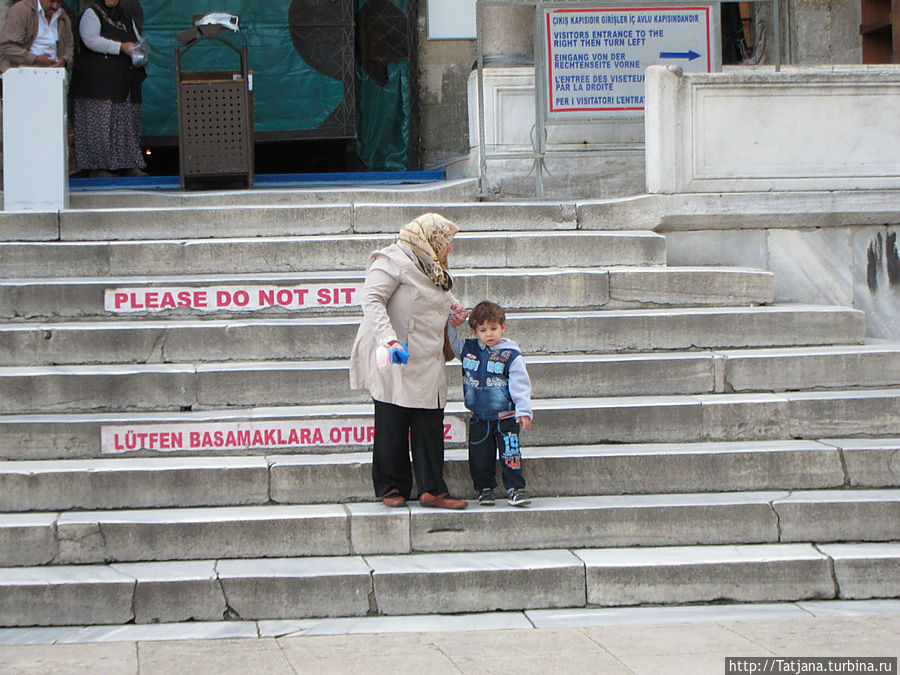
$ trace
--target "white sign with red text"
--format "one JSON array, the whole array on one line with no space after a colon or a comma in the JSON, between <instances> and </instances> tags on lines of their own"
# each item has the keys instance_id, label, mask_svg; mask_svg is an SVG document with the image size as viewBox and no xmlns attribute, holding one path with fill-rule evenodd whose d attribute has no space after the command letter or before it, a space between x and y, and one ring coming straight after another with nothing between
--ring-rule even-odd
<instances>
[{"instance_id":1,"label":"white sign with red text","mask_svg":"<svg viewBox=\"0 0 900 675\"><path fill-rule=\"evenodd\" d=\"M140 451L171 452L210 452L232 450L244 450L333 446L370 446L374 438L374 421L370 418L353 418L349 419L325 419L298 421L255 421L101 426L101 454L123 454ZM466 439L466 422L462 417L446 416L444 420L444 440L449 443L463 443Z\"/></svg>"},{"instance_id":2,"label":"white sign with red text","mask_svg":"<svg viewBox=\"0 0 900 675\"><path fill-rule=\"evenodd\" d=\"M234 311L256 311L278 307L290 310L360 306L361 283L339 283L335 284L315 284L288 286L266 285L216 286L204 287L138 287L105 289L105 310L114 313L145 313L181 309L205 312Z\"/></svg>"}]
</instances>

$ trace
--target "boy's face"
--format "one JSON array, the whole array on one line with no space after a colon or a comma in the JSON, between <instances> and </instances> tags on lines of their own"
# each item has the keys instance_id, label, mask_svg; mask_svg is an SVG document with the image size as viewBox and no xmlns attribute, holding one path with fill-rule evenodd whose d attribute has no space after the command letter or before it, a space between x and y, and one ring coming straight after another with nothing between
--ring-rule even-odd
<instances>
[{"instance_id":1,"label":"boy's face","mask_svg":"<svg viewBox=\"0 0 900 675\"><path fill-rule=\"evenodd\" d=\"M486 321L476 326L474 332L476 337L486 346L493 347L499 343L507 327L507 322L500 323L493 321Z\"/></svg>"}]
</instances>

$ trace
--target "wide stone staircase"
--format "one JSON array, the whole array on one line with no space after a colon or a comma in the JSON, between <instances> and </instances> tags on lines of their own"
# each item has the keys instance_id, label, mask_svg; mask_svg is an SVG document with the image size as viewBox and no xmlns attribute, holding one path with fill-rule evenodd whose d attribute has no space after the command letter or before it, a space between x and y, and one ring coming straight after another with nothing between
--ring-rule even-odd
<instances>
[{"instance_id":1,"label":"wide stone staircase","mask_svg":"<svg viewBox=\"0 0 900 675\"><path fill-rule=\"evenodd\" d=\"M774 304L773 275L760 269L668 267L664 236L600 218L588 203L477 204L469 181L424 188L176 194L105 193L73 195L73 209L57 214L0 214L0 626L67 625L476 612L499 610L900 596L900 345L865 340L863 314L847 307ZM371 401L348 388L347 358L359 319L359 293L369 252L392 241L401 223L435 209L462 226L451 258L458 297L469 307L488 297L509 309L509 335L522 345L534 386L534 427L523 435L524 470L534 501L529 509L471 506L463 512L386 508L371 494ZM448 364L453 399L446 409L447 475L453 494L472 498L465 458L465 417L457 362Z\"/></svg>"}]
</instances>

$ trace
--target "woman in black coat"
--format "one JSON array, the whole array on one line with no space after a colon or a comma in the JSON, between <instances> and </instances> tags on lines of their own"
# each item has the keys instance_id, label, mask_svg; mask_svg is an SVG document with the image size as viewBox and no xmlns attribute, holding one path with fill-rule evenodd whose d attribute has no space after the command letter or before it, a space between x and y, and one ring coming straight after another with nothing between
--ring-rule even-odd
<instances>
[{"instance_id":1,"label":"woman in black coat","mask_svg":"<svg viewBox=\"0 0 900 675\"><path fill-rule=\"evenodd\" d=\"M141 125L141 84L146 76L144 68L134 64L132 56L137 52L141 39L134 18L120 6L120 0L92 0L79 21L79 33L82 47L75 61L70 92L73 100L75 155L79 169L88 171L94 176L118 174L132 176L146 175L143 171L145 164L140 147Z\"/></svg>"}]
</instances>

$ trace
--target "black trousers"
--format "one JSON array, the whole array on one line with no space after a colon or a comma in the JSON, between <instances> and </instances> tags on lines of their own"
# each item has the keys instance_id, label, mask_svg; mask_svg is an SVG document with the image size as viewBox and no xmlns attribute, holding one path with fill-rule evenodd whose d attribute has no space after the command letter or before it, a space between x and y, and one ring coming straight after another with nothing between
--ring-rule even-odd
<instances>
[{"instance_id":1,"label":"black trousers","mask_svg":"<svg viewBox=\"0 0 900 675\"><path fill-rule=\"evenodd\" d=\"M515 418L511 417L500 420L482 420L472 417L469 423L469 463L470 473L477 493L486 488L492 489L496 487L496 461L499 453L503 485L506 490L514 489L523 489L526 485L521 466L521 454L519 444L519 425Z\"/></svg>"},{"instance_id":2,"label":"black trousers","mask_svg":"<svg viewBox=\"0 0 900 675\"><path fill-rule=\"evenodd\" d=\"M443 409L429 409L407 408L376 400L372 472L375 495L379 498L396 489L407 499L411 497L413 472L418 495L428 491L435 495L448 492L443 476L444 444Z\"/></svg>"}]
</instances>

